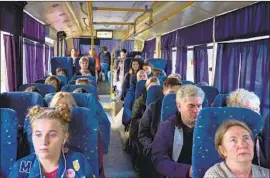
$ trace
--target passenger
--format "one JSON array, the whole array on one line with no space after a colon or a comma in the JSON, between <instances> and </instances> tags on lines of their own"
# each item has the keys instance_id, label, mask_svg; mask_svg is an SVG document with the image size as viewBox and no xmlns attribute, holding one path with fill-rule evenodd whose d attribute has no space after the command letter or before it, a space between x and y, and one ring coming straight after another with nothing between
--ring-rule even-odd
<instances>
[{"instance_id":1,"label":"passenger","mask_svg":"<svg viewBox=\"0 0 270 178\"><path fill-rule=\"evenodd\" d=\"M89 61L88 57L84 56L80 58L79 63L81 69L76 73L76 75L89 76L94 76L89 69Z\"/></svg>"},{"instance_id":2,"label":"passenger","mask_svg":"<svg viewBox=\"0 0 270 178\"><path fill-rule=\"evenodd\" d=\"M34 86L29 86L31 87L28 87L23 91L28 92L35 92L40 94L40 93L39 89Z\"/></svg>"},{"instance_id":3,"label":"passenger","mask_svg":"<svg viewBox=\"0 0 270 178\"><path fill-rule=\"evenodd\" d=\"M59 92L55 94L52 99L50 103L50 106L48 107L55 107L64 105L68 105L70 107L77 106L77 104L74 99L72 95L68 92Z\"/></svg>"},{"instance_id":4,"label":"passenger","mask_svg":"<svg viewBox=\"0 0 270 178\"><path fill-rule=\"evenodd\" d=\"M227 120L222 124L221 124L216 132L215 137L215 145L216 149L219 154L224 160L223 162L217 163L215 165L208 169L204 176L206 178L212 178L221 177L228 178L232 177L255 178L269 178L270 173L269 169L257 166L252 164L252 160L254 155L254 145L252 133L249 127L244 123L240 121L234 120Z\"/></svg>"},{"instance_id":5,"label":"passenger","mask_svg":"<svg viewBox=\"0 0 270 178\"><path fill-rule=\"evenodd\" d=\"M127 90L130 88L131 76L134 75L136 76L137 72L142 68L140 65L140 63L138 59L133 59L131 62L129 72L126 74L125 75L122 87L122 101L124 100Z\"/></svg>"},{"instance_id":6,"label":"passenger","mask_svg":"<svg viewBox=\"0 0 270 178\"><path fill-rule=\"evenodd\" d=\"M82 88L78 88L76 89L71 93L89 93L86 89Z\"/></svg>"},{"instance_id":7,"label":"passenger","mask_svg":"<svg viewBox=\"0 0 270 178\"><path fill-rule=\"evenodd\" d=\"M191 165L192 157L193 133L195 123L197 119L198 114L202 107L202 105L205 95L203 91L199 87L192 85L184 85L177 91L176 98L176 105L179 111L176 115L161 123L160 124L154 139L152 143L152 160L155 168L158 172L164 176L177 178L192 177L192 169ZM182 144L182 148L178 146Z\"/></svg>"},{"instance_id":8,"label":"passenger","mask_svg":"<svg viewBox=\"0 0 270 178\"><path fill-rule=\"evenodd\" d=\"M158 173L156 172L152 162L151 159L151 147L159 125L161 112L163 97L162 98L146 107L146 110L143 115L140 121L139 126L138 137L141 149L140 153L140 160L141 164L139 174L140 174L140 178L155 177L159 177ZM181 85L180 80L177 78L168 78L164 81L163 86L163 92L164 96L171 93L175 93L180 89Z\"/></svg>"},{"instance_id":9,"label":"passenger","mask_svg":"<svg viewBox=\"0 0 270 178\"><path fill-rule=\"evenodd\" d=\"M61 82L57 76L53 75L52 75L48 77L47 78L44 83L50 85L54 86L56 88L56 92L60 91L60 86Z\"/></svg>"},{"instance_id":10,"label":"passenger","mask_svg":"<svg viewBox=\"0 0 270 178\"><path fill-rule=\"evenodd\" d=\"M153 67L151 63L147 62L146 61L143 65L143 70L147 73L148 77L152 75Z\"/></svg>"},{"instance_id":11,"label":"passenger","mask_svg":"<svg viewBox=\"0 0 270 178\"><path fill-rule=\"evenodd\" d=\"M114 92L116 93L116 97L115 100L117 101L121 99L122 93L122 86L124 79L124 69L123 62L120 61L118 67L116 71L115 69L113 80Z\"/></svg>"},{"instance_id":12,"label":"passenger","mask_svg":"<svg viewBox=\"0 0 270 178\"><path fill-rule=\"evenodd\" d=\"M122 49L120 53L120 56L115 60L114 65L114 69L117 70L121 61L122 64L125 59L126 59L127 51L126 49Z\"/></svg>"},{"instance_id":13,"label":"passenger","mask_svg":"<svg viewBox=\"0 0 270 178\"><path fill-rule=\"evenodd\" d=\"M88 79L86 78L79 78L75 81L75 85L90 85L90 83Z\"/></svg>"},{"instance_id":14,"label":"passenger","mask_svg":"<svg viewBox=\"0 0 270 178\"><path fill-rule=\"evenodd\" d=\"M54 110L42 108L38 106L35 106L30 109L28 114L30 119L31 126L32 132L32 139L34 147L35 152L18 160L12 167L9 174L8 178L29 177L93 177L93 170L90 166L88 161L82 153L76 152L72 152L64 153L63 148L68 139L69 135L68 131L69 125L71 121L71 111L66 107L59 107ZM77 164L74 167L74 161Z\"/></svg>"},{"instance_id":15,"label":"passenger","mask_svg":"<svg viewBox=\"0 0 270 178\"><path fill-rule=\"evenodd\" d=\"M175 74L171 74L167 77L170 78L175 78L179 79L180 82L181 80L181 75L178 73L173 73Z\"/></svg>"},{"instance_id":16,"label":"passenger","mask_svg":"<svg viewBox=\"0 0 270 178\"><path fill-rule=\"evenodd\" d=\"M71 48L70 52L70 56L73 60L74 62L75 60L75 59L79 57L79 54L77 49L73 48Z\"/></svg>"},{"instance_id":17,"label":"passenger","mask_svg":"<svg viewBox=\"0 0 270 178\"><path fill-rule=\"evenodd\" d=\"M56 71L56 75L59 76L67 76L66 70L62 68L57 68Z\"/></svg>"},{"instance_id":18,"label":"passenger","mask_svg":"<svg viewBox=\"0 0 270 178\"><path fill-rule=\"evenodd\" d=\"M154 68L153 71L153 76L158 78L159 77L160 77L162 73L163 72L159 69Z\"/></svg>"},{"instance_id":19,"label":"passenger","mask_svg":"<svg viewBox=\"0 0 270 178\"><path fill-rule=\"evenodd\" d=\"M140 119L141 119L146 108L146 100L147 92L151 86L160 85L158 78L154 77L150 77L146 82L145 87L146 91L142 96L135 100L134 105L132 109L132 114L130 122L129 135L129 145L132 149L133 150L137 142L138 130ZM136 151L132 153L133 157L133 159L134 161L136 157L139 158L136 155ZM135 165L134 165L135 167L137 166Z\"/></svg>"},{"instance_id":20,"label":"passenger","mask_svg":"<svg viewBox=\"0 0 270 178\"><path fill-rule=\"evenodd\" d=\"M140 55L139 53L135 55L134 58L139 59L137 58L141 59L141 57L142 59L141 54Z\"/></svg>"},{"instance_id":21,"label":"passenger","mask_svg":"<svg viewBox=\"0 0 270 178\"><path fill-rule=\"evenodd\" d=\"M102 72L101 73L102 80L105 81L106 78L108 80L107 74L110 69L111 61L111 56L110 52L106 51L108 50L107 47L108 46L104 46L103 45L102 50L99 55L101 67Z\"/></svg>"},{"instance_id":22,"label":"passenger","mask_svg":"<svg viewBox=\"0 0 270 178\"><path fill-rule=\"evenodd\" d=\"M99 58L96 54L95 49L91 50L90 48L89 51L89 56L87 56L95 59L95 69L99 74L100 70L100 59Z\"/></svg>"},{"instance_id":23,"label":"passenger","mask_svg":"<svg viewBox=\"0 0 270 178\"><path fill-rule=\"evenodd\" d=\"M141 71L138 71L136 76L137 82L141 81L142 80L147 80L148 78L147 73L143 70L139 70Z\"/></svg>"},{"instance_id":24,"label":"passenger","mask_svg":"<svg viewBox=\"0 0 270 178\"><path fill-rule=\"evenodd\" d=\"M250 109L259 114L260 114L260 100L258 96L253 92L243 89L238 89L234 91L230 93L230 94L227 98L227 106L234 107L241 107L245 108ZM259 154L259 156L255 154L254 158L253 163L261 166L270 169L270 155L269 151L270 139L270 135L269 131L265 131L270 128L267 124L269 123L269 118L264 121L265 122L263 130L258 136L256 139L256 143L254 144L258 145L258 149L256 146L255 149L255 153L260 153Z\"/></svg>"}]
</instances>

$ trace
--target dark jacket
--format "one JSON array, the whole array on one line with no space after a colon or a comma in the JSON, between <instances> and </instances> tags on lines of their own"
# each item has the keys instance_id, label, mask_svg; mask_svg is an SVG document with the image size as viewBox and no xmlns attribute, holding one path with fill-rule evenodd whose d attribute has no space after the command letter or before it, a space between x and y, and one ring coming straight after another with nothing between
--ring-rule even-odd
<instances>
[{"instance_id":1,"label":"dark jacket","mask_svg":"<svg viewBox=\"0 0 270 178\"><path fill-rule=\"evenodd\" d=\"M102 52L101 51L99 55L100 63L105 63L110 65L111 63L111 56L110 52L105 52L107 53Z\"/></svg>"},{"instance_id":2,"label":"dark jacket","mask_svg":"<svg viewBox=\"0 0 270 178\"><path fill-rule=\"evenodd\" d=\"M152 103L148 106L147 106L146 110L143 115L140 121L139 125L138 138L140 142L143 146L143 150L142 150L144 155L150 155L151 153L151 151L152 143L156 134L160 120L161 110L163 97L157 101L153 103Z\"/></svg>"},{"instance_id":3,"label":"dark jacket","mask_svg":"<svg viewBox=\"0 0 270 178\"><path fill-rule=\"evenodd\" d=\"M180 116L174 116L163 122L159 124L159 127L156 135L152 144L152 161L157 171L164 176L166 176L172 178L184 178L188 176L189 168L190 170L191 165L185 164L180 163L173 161L172 156L174 139L175 127L179 126L179 122Z\"/></svg>"},{"instance_id":4,"label":"dark jacket","mask_svg":"<svg viewBox=\"0 0 270 178\"><path fill-rule=\"evenodd\" d=\"M138 129L140 120L142 117L145 111L146 107L146 91L145 94L144 94L136 100L135 101L134 105L132 109L132 113L130 125L129 132L129 138L131 142L137 140L138 133Z\"/></svg>"}]
</instances>

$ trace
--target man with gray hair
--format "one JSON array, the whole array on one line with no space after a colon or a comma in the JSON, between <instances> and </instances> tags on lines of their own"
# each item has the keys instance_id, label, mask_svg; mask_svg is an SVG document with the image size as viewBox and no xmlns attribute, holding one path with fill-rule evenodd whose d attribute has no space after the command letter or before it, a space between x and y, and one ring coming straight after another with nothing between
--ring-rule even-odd
<instances>
[{"instance_id":1,"label":"man with gray hair","mask_svg":"<svg viewBox=\"0 0 270 178\"><path fill-rule=\"evenodd\" d=\"M201 110L205 95L202 89L194 85L185 85L179 89L176 95L176 104L179 112L177 112L175 116L167 120L160 124L156 135L152 144L152 160L156 170L164 176L177 178L192 177L192 166L191 168L193 137L193 132L199 111Z\"/></svg>"}]
</instances>

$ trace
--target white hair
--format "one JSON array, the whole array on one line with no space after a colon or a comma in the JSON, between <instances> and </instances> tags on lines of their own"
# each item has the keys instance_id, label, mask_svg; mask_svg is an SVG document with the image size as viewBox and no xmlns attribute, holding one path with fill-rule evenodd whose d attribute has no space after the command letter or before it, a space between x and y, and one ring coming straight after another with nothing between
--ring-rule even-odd
<instances>
[{"instance_id":1,"label":"white hair","mask_svg":"<svg viewBox=\"0 0 270 178\"><path fill-rule=\"evenodd\" d=\"M205 96L205 95L204 91L200 88L194 85L192 85L188 84L183 86L177 91L176 98L177 103L178 103L186 97L201 97L203 101Z\"/></svg>"}]
</instances>

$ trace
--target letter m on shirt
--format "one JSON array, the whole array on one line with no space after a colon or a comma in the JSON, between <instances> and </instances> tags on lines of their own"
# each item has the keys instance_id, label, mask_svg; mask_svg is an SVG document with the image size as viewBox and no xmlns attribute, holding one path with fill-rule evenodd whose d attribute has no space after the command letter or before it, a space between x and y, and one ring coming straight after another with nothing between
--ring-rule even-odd
<instances>
[{"instance_id":1,"label":"letter m on shirt","mask_svg":"<svg viewBox=\"0 0 270 178\"><path fill-rule=\"evenodd\" d=\"M20 166L19 172L21 172L30 173L31 165L32 167L32 162L30 161L21 161Z\"/></svg>"}]
</instances>

